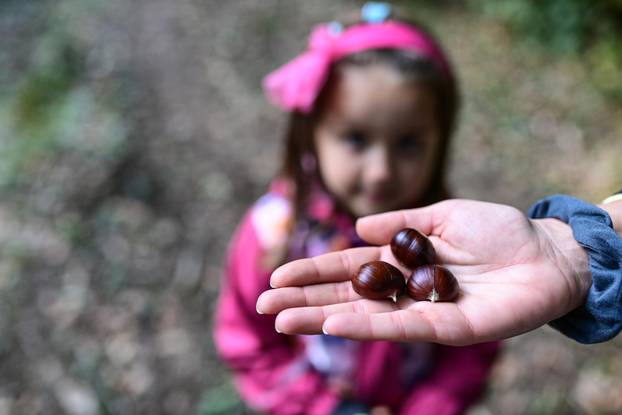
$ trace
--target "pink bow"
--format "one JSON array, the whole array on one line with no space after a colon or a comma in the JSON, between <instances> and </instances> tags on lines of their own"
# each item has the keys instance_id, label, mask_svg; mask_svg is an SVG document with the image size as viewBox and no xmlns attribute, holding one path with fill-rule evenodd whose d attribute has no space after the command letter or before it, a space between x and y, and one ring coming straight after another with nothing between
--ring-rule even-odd
<instances>
[{"instance_id":1,"label":"pink bow","mask_svg":"<svg viewBox=\"0 0 622 415\"><path fill-rule=\"evenodd\" d=\"M359 24L337 33L327 24L317 26L311 34L307 51L265 77L263 85L269 100L282 109L288 111L298 110L304 113L310 112L317 97L327 79L331 63L347 55L369 49L388 48L412 50L426 57L438 65L447 76L451 77L451 70L442 50L432 39L412 26L394 21L389 21L378 24Z\"/></svg>"}]
</instances>

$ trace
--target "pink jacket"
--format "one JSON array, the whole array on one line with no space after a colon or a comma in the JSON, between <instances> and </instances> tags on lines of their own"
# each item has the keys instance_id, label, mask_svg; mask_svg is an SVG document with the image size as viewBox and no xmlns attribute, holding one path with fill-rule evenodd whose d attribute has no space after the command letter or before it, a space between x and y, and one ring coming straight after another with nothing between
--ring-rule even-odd
<instances>
[{"instance_id":1,"label":"pink jacket","mask_svg":"<svg viewBox=\"0 0 622 415\"><path fill-rule=\"evenodd\" d=\"M222 289L215 320L215 342L220 355L233 371L238 390L248 405L255 410L277 415L302 414L330 414L342 398L337 390L309 363L302 336L290 336L277 333L274 328L275 317L271 315L259 315L255 308L257 297L264 291L270 289L269 280L272 269L264 267L266 239L257 228L257 221L253 219L258 207L254 207L241 223L231 243L226 264ZM353 378L354 389L352 398L371 406L387 405L397 414L423 414L432 413L440 415L460 414L482 394L491 367L498 353L499 343L495 342L465 347L453 347L420 343L431 350L429 369L423 378L404 382L405 376L403 355L406 349L415 345L379 341L361 342L356 353L356 363ZM272 213L270 218L278 217L279 213Z\"/></svg>"}]
</instances>

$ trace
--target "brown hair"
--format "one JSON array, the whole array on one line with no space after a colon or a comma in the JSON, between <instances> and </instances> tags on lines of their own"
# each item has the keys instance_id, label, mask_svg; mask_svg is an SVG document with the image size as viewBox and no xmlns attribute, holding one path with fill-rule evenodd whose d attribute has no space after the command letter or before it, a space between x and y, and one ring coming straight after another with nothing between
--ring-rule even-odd
<instances>
[{"instance_id":1,"label":"brown hair","mask_svg":"<svg viewBox=\"0 0 622 415\"><path fill-rule=\"evenodd\" d=\"M362 67L376 65L385 65L397 71L407 79L421 82L435 94L437 105L436 113L441 133L441 141L432 179L423 193L427 198L420 203L429 204L439 200L446 195L445 170L450 139L455 127L459 104L459 98L456 81L452 75L444 72L428 59L412 52L398 49L371 49L346 56L333 64L327 82L319 96L310 115L297 112L291 113L285 137L284 160L281 170L281 175L292 180L294 187L294 220L303 214L311 184L320 178L317 172L309 172L304 166L303 158L308 154L315 156L314 135L316 124L323 110L325 98L339 70L351 66ZM430 36L419 24L405 21Z\"/></svg>"}]
</instances>

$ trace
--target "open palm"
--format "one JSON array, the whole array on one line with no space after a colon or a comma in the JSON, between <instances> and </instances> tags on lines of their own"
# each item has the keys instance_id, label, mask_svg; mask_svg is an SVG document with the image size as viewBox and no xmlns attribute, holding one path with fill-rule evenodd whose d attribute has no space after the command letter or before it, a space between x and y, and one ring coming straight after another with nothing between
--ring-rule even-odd
<instances>
[{"instance_id":1,"label":"open palm","mask_svg":"<svg viewBox=\"0 0 622 415\"><path fill-rule=\"evenodd\" d=\"M513 336L538 327L574 309L584 301L590 282L586 256L566 225L553 219L530 221L519 211L509 206L465 200L449 200L425 208L386 213L362 219L357 225L358 234L372 244L386 244L378 247L355 248L285 264L273 273L270 284L277 288L263 293L257 301L258 312L277 314L276 328L279 332L298 334L323 332L348 338L405 341L421 340L456 345L470 344ZM451 270L460 282L460 296L452 303L417 302L403 295L395 304L389 300L380 301L364 299L352 290L350 280L362 263L379 259L398 265L387 244L395 233L405 227L413 227L430 237L437 254L437 261Z\"/></svg>"}]
</instances>

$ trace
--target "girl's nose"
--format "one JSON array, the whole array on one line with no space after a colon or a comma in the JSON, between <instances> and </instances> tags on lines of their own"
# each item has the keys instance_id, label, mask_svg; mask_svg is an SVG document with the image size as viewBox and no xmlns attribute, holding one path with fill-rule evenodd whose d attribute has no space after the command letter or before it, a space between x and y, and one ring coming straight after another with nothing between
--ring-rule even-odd
<instances>
[{"instance_id":1,"label":"girl's nose","mask_svg":"<svg viewBox=\"0 0 622 415\"><path fill-rule=\"evenodd\" d=\"M384 182L390 179L392 169L390 157L390 153L386 147L387 146L377 145L369 149L368 157L366 161L364 178L370 184Z\"/></svg>"}]
</instances>

